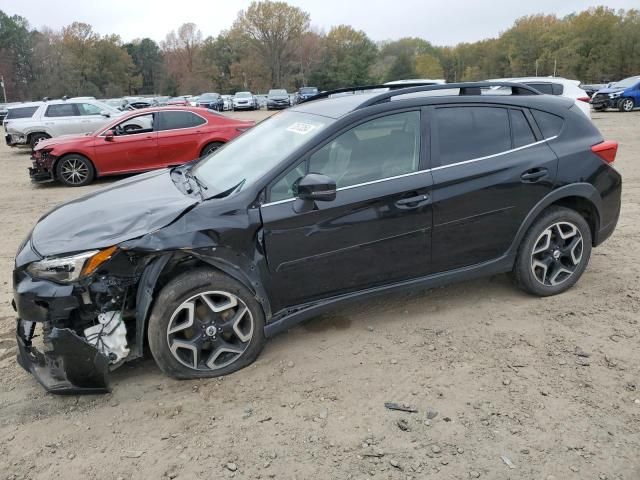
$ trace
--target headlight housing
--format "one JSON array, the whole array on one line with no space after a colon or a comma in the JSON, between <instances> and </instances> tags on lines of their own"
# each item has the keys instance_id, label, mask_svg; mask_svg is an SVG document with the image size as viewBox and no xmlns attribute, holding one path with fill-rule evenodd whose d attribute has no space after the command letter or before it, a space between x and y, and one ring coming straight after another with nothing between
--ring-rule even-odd
<instances>
[{"instance_id":1,"label":"headlight housing","mask_svg":"<svg viewBox=\"0 0 640 480\"><path fill-rule=\"evenodd\" d=\"M622 95L623 91L618 91L620 92L614 92L609 94L609 97L612 98L616 98Z\"/></svg>"},{"instance_id":2,"label":"headlight housing","mask_svg":"<svg viewBox=\"0 0 640 480\"><path fill-rule=\"evenodd\" d=\"M103 250L94 250L70 256L53 258L48 258L29 264L26 269L31 276L37 279L49 280L60 283L69 283L77 280L81 277L87 276L97 270L97 268L111 258L117 251L117 247L110 247Z\"/></svg>"}]
</instances>

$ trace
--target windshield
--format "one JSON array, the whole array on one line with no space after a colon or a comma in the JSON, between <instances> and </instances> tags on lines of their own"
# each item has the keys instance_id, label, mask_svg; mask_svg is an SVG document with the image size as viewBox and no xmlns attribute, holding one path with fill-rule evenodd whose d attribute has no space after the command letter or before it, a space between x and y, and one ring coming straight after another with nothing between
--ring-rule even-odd
<instances>
[{"instance_id":1,"label":"windshield","mask_svg":"<svg viewBox=\"0 0 640 480\"><path fill-rule=\"evenodd\" d=\"M203 100L216 99L218 95L219 94L213 93L208 93L201 95L199 98L199 100Z\"/></svg>"},{"instance_id":2,"label":"windshield","mask_svg":"<svg viewBox=\"0 0 640 480\"><path fill-rule=\"evenodd\" d=\"M252 96L250 92L239 92L234 95L237 97L250 97Z\"/></svg>"},{"instance_id":3,"label":"windshield","mask_svg":"<svg viewBox=\"0 0 640 480\"><path fill-rule=\"evenodd\" d=\"M272 96L281 95L287 95L287 94L286 90L282 89L273 89L275 90L270 90L268 93L268 95Z\"/></svg>"},{"instance_id":4,"label":"windshield","mask_svg":"<svg viewBox=\"0 0 640 480\"><path fill-rule=\"evenodd\" d=\"M229 190L241 184L246 187L264 176L288 155L299 147L313 138L334 120L328 118L311 114L289 111L274 116L262 122L233 141L203 159L194 166L191 173L208 186L207 195L211 194L215 195Z\"/></svg>"},{"instance_id":5,"label":"windshield","mask_svg":"<svg viewBox=\"0 0 640 480\"><path fill-rule=\"evenodd\" d=\"M615 83L614 84L615 87L627 88L633 86L637 83L640 82L640 77L630 77Z\"/></svg>"},{"instance_id":6,"label":"windshield","mask_svg":"<svg viewBox=\"0 0 640 480\"><path fill-rule=\"evenodd\" d=\"M318 89L314 87L309 87L305 88L301 88L300 91L303 94L316 94L318 93Z\"/></svg>"}]
</instances>

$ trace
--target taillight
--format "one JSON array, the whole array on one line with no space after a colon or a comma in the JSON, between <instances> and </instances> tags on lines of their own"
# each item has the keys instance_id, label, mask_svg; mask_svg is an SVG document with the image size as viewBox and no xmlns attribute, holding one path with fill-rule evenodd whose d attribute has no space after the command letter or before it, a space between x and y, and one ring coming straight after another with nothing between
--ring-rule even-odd
<instances>
[{"instance_id":1,"label":"taillight","mask_svg":"<svg viewBox=\"0 0 640 480\"><path fill-rule=\"evenodd\" d=\"M592 152L599 156L603 160L609 164L614 163L617 152L618 146L618 142L614 141L604 141L604 142L594 145L591 148Z\"/></svg>"},{"instance_id":2,"label":"taillight","mask_svg":"<svg viewBox=\"0 0 640 480\"><path fill-rule=\"evenodd\" d=\"M582 97L578 97L577 100L580 101L587 103L591 102L590 101L590 97L586 96Z\"/></svg>"}]
</instances>

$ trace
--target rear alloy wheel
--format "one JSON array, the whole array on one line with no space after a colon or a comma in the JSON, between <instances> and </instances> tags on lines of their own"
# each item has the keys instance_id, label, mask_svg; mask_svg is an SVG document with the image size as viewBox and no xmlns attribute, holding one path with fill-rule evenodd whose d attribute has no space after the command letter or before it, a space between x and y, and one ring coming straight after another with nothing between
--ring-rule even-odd
<instances>
[{"instance_id":1,"label":"rear alloy wheel","mask_svg":"<svg viewBox=\"0 0 640 480\"><path fill-rule=\"evenodd\" d=\"M631 112L634 108L635 107L634 100L631 98L622 98L618 103L618 107L620 111L625 112Z\"/></svg>"},{"instance_id":2,"label":"rear alloy wheel","mask_svg":"<svg viewBox=\"0 0 640 480\"><path fill-rule=\"evenodd\" d=\"M170 376L183 379L224 375L240 369L254 361L264 345L264 316L261 309L249 291L237 281L223 274L207 269L198 269L181 275L172 281L162 290L151 315L148 334L150 349L160 368Z\"/></svg>"},{"instance_id":3,"label":"rear alloy wheel","mask_svg":"<svg viewBox=\"0 0 640 480\"><path fill-rule=\"evenodd\" d=\"M517 284L527 292L541 296L548 296L564 292L577 282L587 266L591 251L591 232L585 220L578 212L568 209L559 207L548 210L530 229L526 235L519 252L514 271Z\"/></svg>"},{"instance_id":4,"label":"rear alloy wheel","mask_svg":"<svg viewBox=\"0 0 640 480\"><path fill-rule=\"evenodd\" d=\"M57 179L67 186L75 187L84 186L92 182L94 178L95 174L93 166L87 158L79 155L68 155L59 160L56 166L56 175Z\"/></svg>"},{"instance_id":5,"label":"rear alloy wheel","mask_svg":"<svg viewBox=\"0 0 640 480\"><path fill-rule=\"evenodd\" d=\"M207 144L203 149L200 157L204 157L212 153L221 147L224 144L221 142L214 142Z\"/></svg>"}]
</instances>

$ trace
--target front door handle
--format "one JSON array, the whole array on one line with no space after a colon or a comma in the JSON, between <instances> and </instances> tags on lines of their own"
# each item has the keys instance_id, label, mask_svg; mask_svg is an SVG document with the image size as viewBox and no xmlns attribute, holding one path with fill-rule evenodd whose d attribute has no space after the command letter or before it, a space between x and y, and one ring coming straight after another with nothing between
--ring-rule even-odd
<instances>
[{"instance_id":1,"label":"front door handle","mask_svg":"<svg viewBox=\"0 0 640 480\"><path fill-rule=\"evenodd\" d=\"M429 203L429 195L425 194L420 195L401 199L395 202L396 207L400 209L413 209L418 208Z\"/></svg>"},{"instance_id":2,"label":"front door handle","mask_svg":"<svg viewBox=\"0 0 640 480\"><path fill-rule=\"evenodd\" d=\"M548 176L548 170L545 168L535 168L527 171L522 174L521 177L522 182L527 183L534 183L543 179Z\"/></svg>"}]
</instances>

